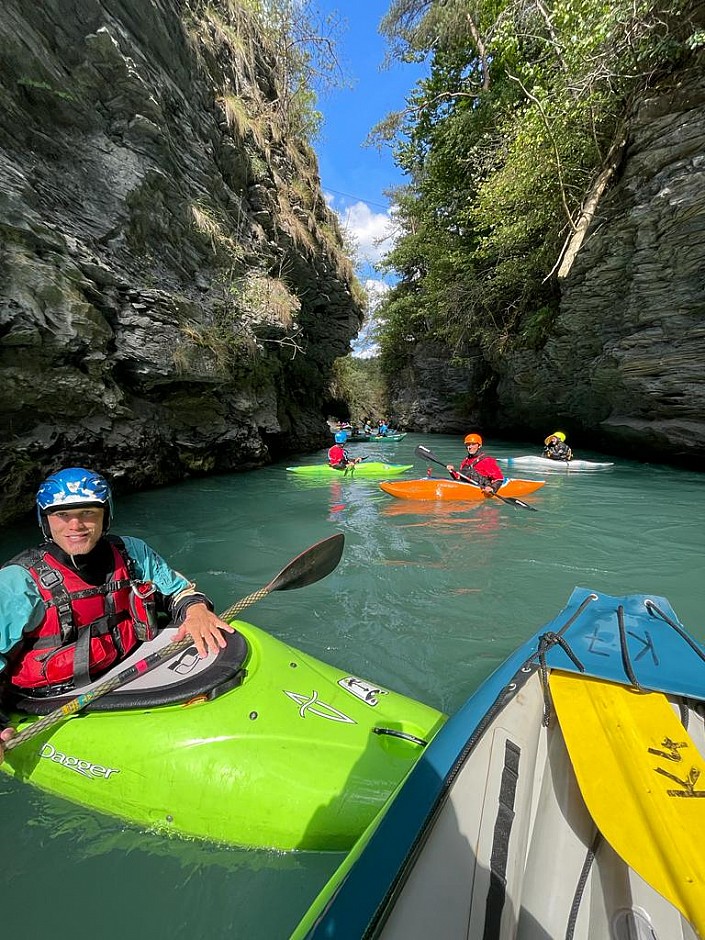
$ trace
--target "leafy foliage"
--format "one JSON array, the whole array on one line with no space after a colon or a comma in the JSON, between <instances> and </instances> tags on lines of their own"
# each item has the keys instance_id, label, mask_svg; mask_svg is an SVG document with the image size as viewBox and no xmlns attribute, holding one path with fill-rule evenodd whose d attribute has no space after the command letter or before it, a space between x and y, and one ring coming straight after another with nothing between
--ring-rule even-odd
<instances>
[{"instance_id":1,"label":"leafy foliage","mask_svg":"<svg viewBox=\"0 0 705 940\"><path fill-rule=\"evenodd\" d=\"M278 64L277 104L286 116L287 132L311 141L318 137L323 117L317 107L318 95L345 83L344 73L337 55L336 45L340 24L336 13L322 15L311 0L247 0L246 6L257 15L261 32L267 37Z\"/></svg>"},{"instance_id":2,"label":"leafy foliage","mask_svg":"<svg viewBox=\"0 0 705 940\"><path fill-rule=\"evenodd\" d=\"M350 409L351 415L358 421L362 421L366 417L377 418L387 413L388 407L384 383L378 359L361 359L350 356L337 359L334 364L333 379L330 392L333 397L346 402Z\"/></svg>"},{"instance_id":3,"label":"leafy foliage","mask_svg":"<svg viewBox=\"0 0 705 940\"><path fill-rule=\"evenodd\" d=\"M702 33L691 23L689 0L452 0L394 0L383 24L392 55L403 60L430 58L430 75L413 89L406 112L388 117L376 130L378 138L393 142L397 163L409 175L410 185L396 195L396 218L402 235L384 263L401 277L380 311L382 356L385 370L397 371L422 336L438 338L459 352L471 342L490 348L512 341L539 345L556 309L558 265L579 243L607 181L616 170L632 100L702 44Z\"/></svg>"}]
</instances>

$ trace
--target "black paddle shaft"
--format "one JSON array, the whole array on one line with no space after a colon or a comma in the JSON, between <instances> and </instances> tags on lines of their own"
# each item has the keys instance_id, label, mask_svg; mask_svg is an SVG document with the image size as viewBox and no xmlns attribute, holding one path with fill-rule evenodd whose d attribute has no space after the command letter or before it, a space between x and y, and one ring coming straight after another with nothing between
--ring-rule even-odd
<instances>
[{"instance_id":1,"label":"black paddle shaft","mask_svg":"<svg viewBox=\"0 0 705 940\"><path fill-rule=\"evenodd\" d=\"M511 497L506 497L494 492L491 495L502 501L515 507L527 509L533 511L538 511L536 508L517 498ZM426 459L430 460L447 469L447 465L442 461L429 449L423 445L418 445L415 450L416 454ZM459 477L464 481L479 488L479 484L458 471L456 471Z\"/></svg>"}]
</instances>

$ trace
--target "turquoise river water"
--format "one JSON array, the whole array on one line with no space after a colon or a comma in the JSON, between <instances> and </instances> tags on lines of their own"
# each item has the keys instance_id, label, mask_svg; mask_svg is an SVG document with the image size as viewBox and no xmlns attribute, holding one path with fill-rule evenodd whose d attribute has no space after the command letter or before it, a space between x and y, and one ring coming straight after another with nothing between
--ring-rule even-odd
<instances>
[{"instance_id":1,"label":"turquoise river water","mask_svg":"<svg viewBox=\"0 0 705 940\"><path fill-rule=\"evenodd\" d=\"M527 498L539 512L511 507L493 499L477 503L426 503L397 500L381 492L376 482L360 479L307 482L286 471L286 463L256 471L204 479L120 498L113 531L143 537L213 597L219 610L264 585L300 551L333 532L344 532L347 544L339 567L326 579L303 590L272 594L244 615L255 624L315 656L451 713L522 640L558 613L576 584L612 594L639 592L667 597L690 632L705 642L705 491L701 474L619 460L611 471L546 475L546 487ZM2 845L3 887L0 897L3 932L9 936L115 940L146 938L284 940L342 857L338 854L280 853L249 851L152 834L46 795L0 774L0 841ZM399 443L349 445L357 454L382 454L391 461L415 464L406 477L424 476L428 465L413 455L416 444L424 443L443 459L458 464L464 453L459 438L409 435ZM38 529L27 524L1 532L0 561L38 540ZM489 441L486 450L496 456L540 452L535 445ZM324 459L322 451L287 463L312 463ZM580 453L584 459L610 459L595 453Z\"/></svg>"}]
</instances>

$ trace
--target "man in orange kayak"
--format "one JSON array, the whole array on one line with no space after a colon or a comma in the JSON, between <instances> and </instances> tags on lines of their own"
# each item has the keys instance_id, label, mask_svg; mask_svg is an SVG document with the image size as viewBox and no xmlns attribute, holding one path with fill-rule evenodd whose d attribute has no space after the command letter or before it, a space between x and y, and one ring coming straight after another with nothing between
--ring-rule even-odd
<instances>
[{"instance_id":1,"label":"man in orange kayak","mask_svg":"<svg viewBox=\"0 0 705 940\"><path fill-rule=\"evenodd\" d=\"M463 474L478 484L484 493L491 495L497 492L504 480L503 474L495 459L485 454L481 450L483 441L481 436L471 432L463 438L467 449L467 455L461 463L458 472L452 464L447 464L447 469L453 478L459 480Z\"/></svg>"},{"instance_id":2,"label":"man in orange kayak","mask_svg":"<svg viewBox=\"0 0 705 940\"><path fill-rule=\"evenodd\" d=\"M340 431L335 434L335 444L328 450L328 461L331 468L344 471L355 466L363 458L352 458L344 446L347 439L347 435L345 431Z\"/></svg>"}]
</instances>

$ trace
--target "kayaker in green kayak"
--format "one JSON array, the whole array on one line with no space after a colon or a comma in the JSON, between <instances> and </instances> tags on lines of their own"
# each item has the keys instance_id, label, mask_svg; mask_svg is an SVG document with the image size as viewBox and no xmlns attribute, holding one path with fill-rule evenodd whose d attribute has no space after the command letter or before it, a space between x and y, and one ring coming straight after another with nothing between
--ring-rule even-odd
<instances>
[{"instance_id":1,"label":"kayaker in green kayak","mask_svg":"<svg viewBox=\"0 0 705 940\"><path fill-rule=\"evenodd\" d=\"M36 504L39 524L46 541L38 547L22 553L0 568L0 692L16 689L24 694L57 695L83 687L127 656L141 642L155 636L157 611L165 612L179 628L174 640L191 635L200 657L225 646L224 632L235 631L215 614L210 600L141 539L107 535L114 514L111 488L101 475L83 468L69 468L50 475L38 489ZM0 738L5 741L12 733L5 729Z\"/></svg>"},{"instance_id":2,"label":"kayaker in green kayak","mask_svg":"<svg viewBox=\"0 0 705 940\"><path fill-rule=\"evenodd\" d=\"M566 434L561 431L556 431L545 438L544 445L543 456L550 459L565 461L570 461L572 458L572 451L566 442Z\"/></svg>"},{"instance_id":3,"label":"kayaker in green kayak","mask_svg":"<svg viewBox=\"0 0 705 940\"><path fill-rule=\"evenodd\" d=\"M344 471L354 467L358 463L363 459L360 457L356 458L352 458L344 445L347 439L347 435L345 431L340 431L335 434L335 444L328 450L328 458L329 466L334 469Z\"/></svg>"}]
</instances>

